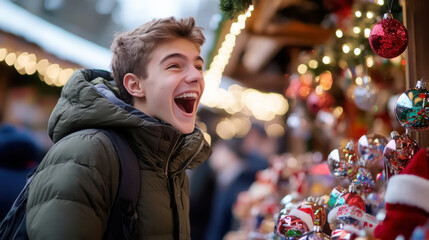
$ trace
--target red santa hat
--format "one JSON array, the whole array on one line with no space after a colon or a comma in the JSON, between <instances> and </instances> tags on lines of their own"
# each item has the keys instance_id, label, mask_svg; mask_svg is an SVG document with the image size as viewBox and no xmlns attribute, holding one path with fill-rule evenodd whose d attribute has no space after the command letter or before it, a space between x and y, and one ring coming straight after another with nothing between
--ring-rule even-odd
<instances>
[{"instance_id":1,"label":"red santa hat","mask_svg":"<svg viewBox=\"0 0 429 240\"><path fill-rule=\"evenodd\" d=\"M314 214L312 208L309 206L303 206L301 207L292 209L289 214L290 216L294 216L300 219L307 225L309 231L312 231L314 227Z\"/></svg>"},{"instance_id":2,"label":"red santa hat","mask_svg":"<svg viewBox=\"0 0 429 240\"><path fill-rule=\"evenodd\" d=\"M429 164L426 149L422 148L411 160L405 169L401 173L390 178L387 187L385 196L386 208L386 218L376 228L374 232L375 237L383 240L394 239L399 235L403 235L405 239L409 239L413 231L417 226L422 225L429 219Z\"/></svg>"}]
</instances>

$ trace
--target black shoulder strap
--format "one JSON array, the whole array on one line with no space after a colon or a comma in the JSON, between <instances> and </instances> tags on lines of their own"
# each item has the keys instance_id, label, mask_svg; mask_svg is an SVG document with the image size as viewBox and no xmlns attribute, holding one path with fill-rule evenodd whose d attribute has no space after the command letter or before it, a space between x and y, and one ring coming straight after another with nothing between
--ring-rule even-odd
<instances>
[{"instance_id":1,"label":"black shoulder strap","mask_svg":"<svg viewBox=\"0 0 429 240\"><path fill-rule=\"evenodd\" d=\"M114 146L119 159L121 169L119 186L113 208L110 215L108 225L105 233L103 239L134 239L132 234L136 223L137 215L136 208L140 187L140 176L137 158L135 154L124 137L120 134L111 130L100 129L104 134L110 138Z\"/></svg>"}]
</instances>

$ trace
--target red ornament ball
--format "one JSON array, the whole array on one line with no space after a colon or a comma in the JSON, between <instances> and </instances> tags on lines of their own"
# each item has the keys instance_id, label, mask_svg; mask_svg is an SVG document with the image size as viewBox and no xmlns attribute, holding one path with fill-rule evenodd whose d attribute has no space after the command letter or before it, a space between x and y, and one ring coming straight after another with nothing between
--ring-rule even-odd
<instances>
[{"instance_id":1,"label":"red ornament ball","mask_svg":"<svg viewBox=\"0 0 429 240\"><path fill-rule=\"evenodd\" d=\"M346 192L338 199L335 205L336 208L336 206L347 205L356 207L366 212L365 203L363 199L358 193L354 192Z\"/></svg>"},{"instance_id":2,"label":"red ornament ball","mask_svg":"<svg viewBox=\"0 0 429 240\"><path fill-rule=\"evenodd\" d=\"M309 95L307 101L307 107L309 111L313 114L317 114L320 110L331 107L334 103L334 99L332 95L326 91L322 91L319 93L315 91L312 91Z\"/></svg>"},{"instance_id":3,"label":"red ornament ball","mask_svg":"<svg viewBox=\"0 0 429 240\"><path fill-rule=\"evenodd\" d=\"M403 171L411 160L414 155L418 152L420 148L416 140L415 140L408 135L407 134L399 135L399 133L395 131L391 131L391 140L387 144L383 151L383 159L388 168L393 171L393 174L398 174Z\"/></svg>"},{"instance_id":4,"label":"red ornament ball","mask_svg":"<svg viewBox=\"0 0 429 240\"><path fill-rule=\"evenodd\" d=\"M276 229L277 230L277 234L281 236L286 238L291 237L299 237L306 232L310 231L309 230L307 226L302 220L295 216L286 215L281 217L278 221Z\"/></svg>"},{"instance_id":5,"label":"red ornament ball","mask_svg":"<svg viewBox=\"0 0 429 240\"><path fill-rule=\"evenodd\" d=\"M369 38L369 42L372 49L376 54L384 58L393 58L398 56L405 51L408 44L408 33L406 28L400 21L393 19L392 14L385 14L384 19L375 24L371 30Z\"/></svg>"}]
</instances>

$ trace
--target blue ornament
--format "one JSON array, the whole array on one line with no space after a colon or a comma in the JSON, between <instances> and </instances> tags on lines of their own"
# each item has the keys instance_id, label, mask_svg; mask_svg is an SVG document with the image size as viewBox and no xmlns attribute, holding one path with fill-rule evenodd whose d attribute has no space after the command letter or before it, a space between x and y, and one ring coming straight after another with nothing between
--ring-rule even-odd
<instances>
[{"instance_id":1,"label":"blue ornament","mask_svg":"<svg viewBox=\"0 0 429 240\"><path fill-rule=\"evenodd\" d=\"M375 186L375 183L371 174L369 170L365 168L360 168L357 173L356 177L353 181L356 188L357 189L365 193L370 193L374 190Z\"/></svg>"}]
</instances>

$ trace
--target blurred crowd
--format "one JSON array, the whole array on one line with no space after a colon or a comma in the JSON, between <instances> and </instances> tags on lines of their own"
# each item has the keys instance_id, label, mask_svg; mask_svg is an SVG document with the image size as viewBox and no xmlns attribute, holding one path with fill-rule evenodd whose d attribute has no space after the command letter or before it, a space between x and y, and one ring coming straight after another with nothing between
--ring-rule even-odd
<instances>
[{"instance_id":1,"label":"blurred crowd","mask_svg":"<svg viewBox=\"0 0 429 240\"><path fill-rule=\"evenodd\" d=\"M31 130L18 126L6 123L0 124L0 204L0 221L6 215L13 203L25 184L27 176L38 164L41 160L43 155L43 150L42 148L34 136Z\"/></svg>"},{"instance_id":2,"label":"blurred crowd","mask_svg":"<svg viewBox=\"0 0 429 240\"><path fill-rule=\"evenodd\" d=\"M213 153L209 159L201 166L189 174L190 176L190 196L191 208L190 212L191 230L192 239L216 240L221 239L229 232L238 229L240 224L233 213L233 207L240 193L246 191L256 179L257 172L267 168L269 164L269 158L278 152L279 148L278 141L274 138L267 136L263 127L257 124L253 124L251 129L245 137L241 138L234 138L227 140L220 139L215 141L212 145Z\"/></svg>"}]
</instances>

